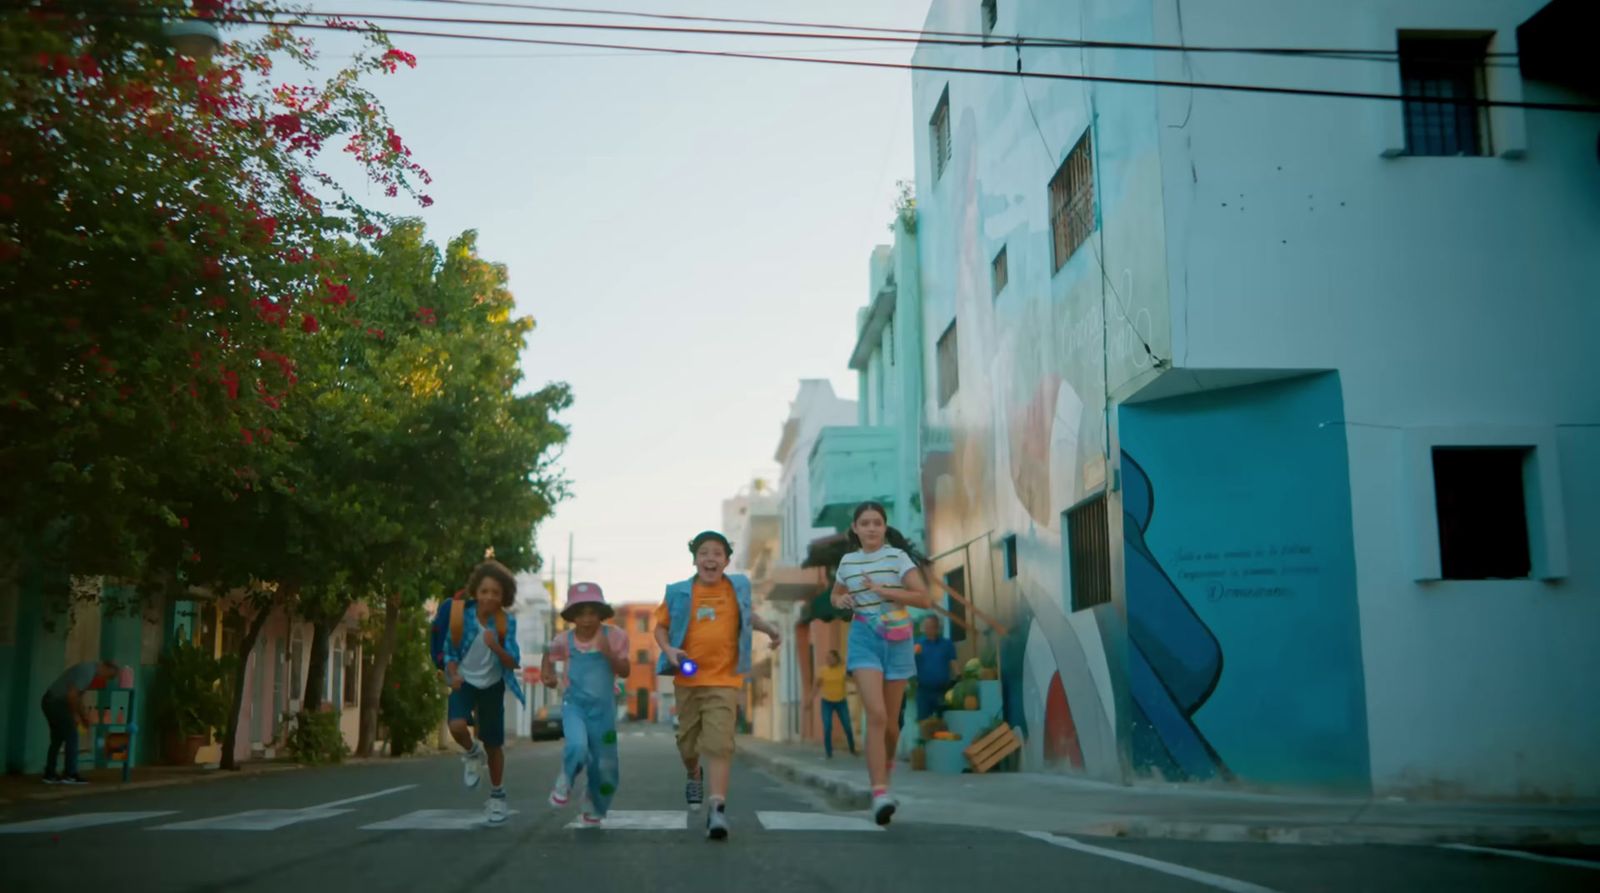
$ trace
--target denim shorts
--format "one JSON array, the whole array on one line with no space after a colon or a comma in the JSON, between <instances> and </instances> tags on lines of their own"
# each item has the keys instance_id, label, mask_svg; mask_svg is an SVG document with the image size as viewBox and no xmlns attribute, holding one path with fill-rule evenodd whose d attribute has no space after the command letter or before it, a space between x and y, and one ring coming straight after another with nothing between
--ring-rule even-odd
<instances>
[{"instance_id":1,"label":"denim shorts","mask_svg":"<svg viewBox=\"0 0 1600 893\"><path fill-rule=\"evenodd\" d=\"M859 618L851 621L847 647L848 655L846 669L851 672L858 670L876 670L882 672L886 681L896 681L909 679L915 675L915 645L912 639L890 642L879 634L871 622Z\"/></svg>"},{"instance_id":2,"label":"denim shorts","mask_svg":"<svg viewBox=\"0 0 1600 893\"><path fill-rule=\"evenodd\" d=\"M447 716L450 721L462 719L476 726L478 739L487 747L498 747L504 745L504 703L506 687L503 680L486 689L479 689L464 681L460 688L450 693L447 705Z\"/></svg>"}]
</instances>

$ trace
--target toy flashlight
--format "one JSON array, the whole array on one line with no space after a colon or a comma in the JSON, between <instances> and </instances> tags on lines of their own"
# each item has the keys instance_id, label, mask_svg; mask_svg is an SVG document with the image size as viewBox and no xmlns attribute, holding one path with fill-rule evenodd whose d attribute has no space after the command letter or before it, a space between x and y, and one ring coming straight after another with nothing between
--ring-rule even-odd
<instances>
[{"instance_id":1,"label":"toy flashlight","mask_svg":"<svg viewBox=\"0 0 1600 893\"><path fill-rule=\"evenodd\" d=\"M680 663L679 668L681 675L688 677L694 676L698 668L697 663L690 659L685 659Z\"/></svg>"}]
</instances>

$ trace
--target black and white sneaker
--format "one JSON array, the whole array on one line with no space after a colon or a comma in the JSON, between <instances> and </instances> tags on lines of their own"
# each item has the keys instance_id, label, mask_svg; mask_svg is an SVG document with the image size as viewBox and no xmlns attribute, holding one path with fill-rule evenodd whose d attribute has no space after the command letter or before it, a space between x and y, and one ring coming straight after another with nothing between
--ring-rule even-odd
<instances>
[{"instance_id":1,"label":"black and white sneaker","mask_svg":"<svg viewBox=\"0 0 1600 893\"><path fill-rule=\"evenodd\" d=\"M704 797L703 782L703 769L687 780L685 787L686 804L691 811L698 811L702 805Z\"/></svg>"},{"instance_id":2,"label":"black and white sneaker","mask_svg":"<svg viewBox=\"0 0 1600 893\"><path fill-rule=\"evenodd\" d=\"M57 783L67 785L86 785L90 783L77 774L74 775L61 777Z\"/></svg>"},{"instance_id":3,"label":"black and white sneaker","mask_svg":"<svg viewBox=\"0 0 1600 893\"><path fill-rule=\"evenodd\" d=\"M49 785L56 785L62 783L62 779L54 773L47 773L42 776L43 783Z\"/></svg>"}]
</instances>

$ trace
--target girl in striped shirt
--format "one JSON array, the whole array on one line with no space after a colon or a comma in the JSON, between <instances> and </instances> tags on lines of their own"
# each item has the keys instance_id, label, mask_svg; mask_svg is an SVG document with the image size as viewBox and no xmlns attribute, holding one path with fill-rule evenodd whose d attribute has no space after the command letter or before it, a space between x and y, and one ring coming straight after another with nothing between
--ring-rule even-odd
<instances>
[{"instance_id":1,"label":"girl in striped shirt","mask_svg":"<svg viewBox=\"0 0 1600 893\"><path fill-rule=\"evenodd\" d=\"M857 549L841 558L832 595L834 606L855 612L847 643L847 670L854 676L867 719L866 754L873 795L872 809L878 825L888 825L898 804L889 793L890 764L898 742L899 728L891 718L898 717L908 680L916 673L910 607L927 608L931 603L920 557L902 534L887 525L886 509L878 502L865 502L856 508L848 539Z\"/></svg>"}]
</instances>

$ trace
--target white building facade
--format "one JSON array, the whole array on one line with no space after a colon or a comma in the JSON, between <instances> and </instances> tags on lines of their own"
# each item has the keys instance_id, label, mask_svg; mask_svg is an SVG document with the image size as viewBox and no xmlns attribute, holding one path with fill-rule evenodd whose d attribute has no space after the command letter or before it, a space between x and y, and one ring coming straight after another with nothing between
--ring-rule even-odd
<instances>
[{"instance_id":1,"label":"white building facade","mask_svg":"<svg viewBox=\"0 0 1600 893\"><path fill-rule=\"evenodd\" d=\"M1556 797L1600 794L1600 710L1600 387L1586 350L1600 323L1600 115L1567 111L1126 84L1149 81L1593 105L1600 97L1562 78L1534 17L1576 7L1542 0L1230 0L1179 7L1175 0L935 0L926 30L994 34L992 47L920 45L917 64L1120 78L1124 83L915 72L913 94L923 358L922 495L931 554L956 551L936 568L1007 626L998 647L1010 723L1026 730L1025 766L1119 780L1134 776L1416 793ZM1390 51L1365 59L1004 44L1006 34L1177 47L1339 47Z\"/></svg>"}]
</instances>

